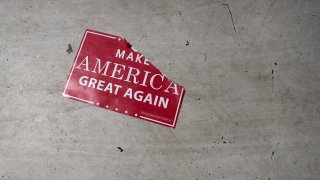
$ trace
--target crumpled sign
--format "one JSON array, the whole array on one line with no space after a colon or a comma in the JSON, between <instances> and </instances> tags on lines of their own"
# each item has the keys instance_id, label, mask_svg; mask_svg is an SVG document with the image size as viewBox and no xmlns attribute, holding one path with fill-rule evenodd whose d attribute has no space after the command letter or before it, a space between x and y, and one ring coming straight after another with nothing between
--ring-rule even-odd
<instances>
[{"instance_id":1,"label":"crumpled sign","mask_svg":"<svg viewBox=\"0 0 320 180\"><path fill-rule=\"evenodd\" d=\"M159 124L166 126L175 128L183 99L185 91L183 87L171 81L154 66L149 61L146 57L133 48L124 38L117 36L90 30L86 30L77 53L62 95L66 97L94 105L106 109Z\"/></svg>"}]
</instances>

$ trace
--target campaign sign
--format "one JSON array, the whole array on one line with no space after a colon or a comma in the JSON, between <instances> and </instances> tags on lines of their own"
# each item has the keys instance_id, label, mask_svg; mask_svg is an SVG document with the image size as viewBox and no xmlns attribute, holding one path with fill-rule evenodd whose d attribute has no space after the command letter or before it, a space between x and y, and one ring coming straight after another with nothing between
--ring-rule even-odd
<instances>
[{"instance_id":1,"label":"campaign sign","mask_svg":"<svg viewBox=\"0 0 320 180\"><path fill-rule=\"evenodd\" d=\"M154 66L149 61L146 57L133 48L124 38L117 36L90 30L86 30L73 64L64 90L62 94L63 96L91 104L99 107L163 125L175 128L185 91L183 87L171 81Z\"/></svg>"}]
</instances>

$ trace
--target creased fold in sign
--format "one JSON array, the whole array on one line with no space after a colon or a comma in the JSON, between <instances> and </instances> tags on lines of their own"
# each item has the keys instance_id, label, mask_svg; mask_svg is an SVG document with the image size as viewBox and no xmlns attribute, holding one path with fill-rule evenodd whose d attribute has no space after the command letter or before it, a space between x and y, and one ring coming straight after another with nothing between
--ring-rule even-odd
<instances>
[{"instance_id":1,"label":"creased fold in sign","mask_svg":"<svg viewBox=\"0 0 320 180\"><path fill-rule=\"evenodd\" d=\"M64 90L62 94L63 96L91 104L103 108L170 127L175 127L176 125L183 98L185 92L183 87L171 81L154 66L150 63L146 57L134 49L124 38L117 36L90 30L86 30L73 64Z\"/></svg>"}]
</instances>

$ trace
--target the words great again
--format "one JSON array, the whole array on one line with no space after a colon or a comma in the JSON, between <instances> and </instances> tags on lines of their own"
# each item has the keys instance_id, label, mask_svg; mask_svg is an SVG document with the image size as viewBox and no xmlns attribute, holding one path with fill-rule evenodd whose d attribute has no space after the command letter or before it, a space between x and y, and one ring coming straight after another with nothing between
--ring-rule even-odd
<instances>
[{"instance_id":1,"label":"the words great again","mask_svg":"<svg viewBox=\"0 0 320 180\"><path fill-rule=\"evenodd\" d=\"M152 105L160 107L167 108L169 100L169 98L165 98L161 96L157 96L157 95L154 96L150 93L145 93L142 91L133 91L132 88L128 88L122 97L126 97L138 101ZM94 78L90 78L87 76L81 76L79 80L79 85L90 87L100 91L109 92L107 93L118 95L119 89L123 87L122 86L117 84L111 83L112 82L106 83L106 82L102 80L98 80Z\"/></svg>"},{"instance_id":2,"label":"the words great again","mask_svg":"<svg viewBox=\"0 0 320 180\"><path fill-rule=\"evenodd\" d=\"M141 71L139 69L121 64L115 63L107 60L104 64L101 59L95 57L95 63L89 63L89 56L86 56L81 63L76 66L77 69L81 69L85 71L97 74L111 78L121 80L128 83L132 83L139 86L150 87L155 90L177 95L179 95L178 88L175 83L163 84L165 77L163 74L151 74L151 72L145 70ZM135 91L131 88L128 88L123 95L123 97L132 99L155 106L167 108L169 102L169 98L167 98L149 93L145 93L144 91ZM102 80L91 77L85 76L81 76L79 79L79 84L87 87L117 95L119 91L122 87L121 85L109 82L109 83Z\"/></svg>"}]
</instances>

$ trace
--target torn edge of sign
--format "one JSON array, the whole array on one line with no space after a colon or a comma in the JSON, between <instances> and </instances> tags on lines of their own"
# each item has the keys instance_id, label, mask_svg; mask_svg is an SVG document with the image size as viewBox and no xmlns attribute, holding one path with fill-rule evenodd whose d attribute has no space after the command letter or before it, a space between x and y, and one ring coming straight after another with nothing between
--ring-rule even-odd
<instances>
[{"instance_id":1,"label":"torn edge of sign","mask_svg":"<svg viewBox=\"0 0 320 180\"><path fill-rule=\"evenodd\" d=\"M172 126L168 126L171 127L175 128L177 123L178 118L180 113L181 108L183 99L185 94L185 88L181 85L172 80L165 74L154 65L153 66L152 62L148 59L149 62L151 66L152 66L168 79L170 81L175 84L178 84L182 89L179 99L179 101L176 114L175 117L176 115L175 121ZM141 52L136 49L135 49L131 43L126 40L128 39L123 38L126 42L129 49L130 47L133 51L137 52ZM150 118L144 117L145 116L141 116L139 117L148 121L150 121ZM156 122L155 123L163 125L161 122L157 123L155 120L151 120L152 122Z\"/></svg>"},{"instance_id":2,"label":"torn edge of sign","mask_svg":"<svg viewBox=\"0 0 320 180\"><path fill-rule=\"evenodd\" d=\"M134 51L139 53L142 54L132 46L132 44L128 42L125 38L118 36L113 35L100 32L93 30L87 29L82 39L81 44L78 49L77 54L74 59L73 66L70 71L69 78L68 76L68 81L66 85L62 94L65 97L69 98L88 103L94 105L98 105L91 101L86 100L68 95L66 92L66 90L76 62L77 60L86 35L88 31L89 32L98 34L102 34L105 36L111 37L120 41L120 39L124 40L126 43L128 48L130 48ZM160 72L168 81L177 85L181 87L181 91L180 93L179 100L175 114L174 122L171 124L163 123L163 122L152 119L139 115L139 118L156 123L162 125L174 128L176 127L177 122L180 112L182 104L183 99L185 94L185 88L181 85L174 82L166 75L150 62L148 58L148 60L149 64L156 70Z\"/></svg>"}]
</instances>

